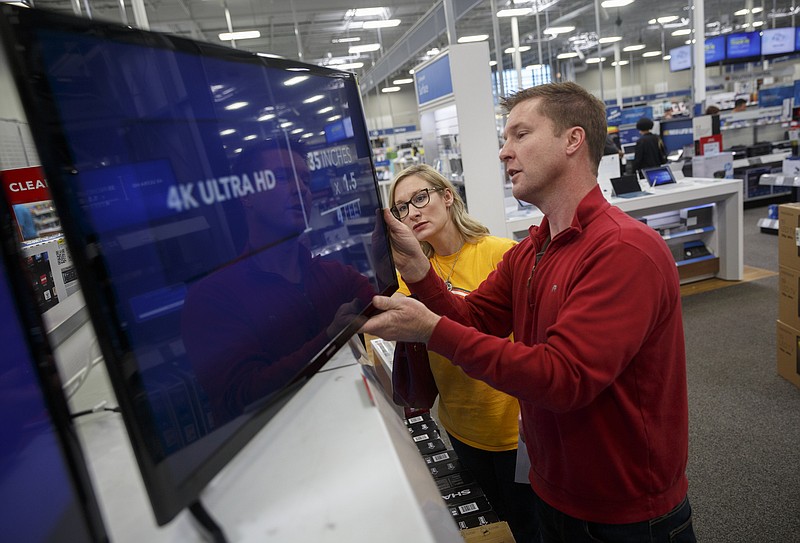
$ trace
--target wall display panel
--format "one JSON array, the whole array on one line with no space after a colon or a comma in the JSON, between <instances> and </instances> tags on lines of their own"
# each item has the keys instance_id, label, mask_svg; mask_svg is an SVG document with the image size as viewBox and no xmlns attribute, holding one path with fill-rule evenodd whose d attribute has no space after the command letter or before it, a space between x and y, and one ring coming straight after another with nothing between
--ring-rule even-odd
<instances>
[{"instance_id":1,"label":"wall display panel","mask_svg":"<svg viewBox=\"0 0 800 543\"><path fill-rule=\"evenodd\" d=\"M762 31L761 40L761 54L766 55L774 55L787 54L795 51L795 31L794 27L784 27L782 28L767 28Z\"/></svg>"},{"instance_id":2,"label":"wall display panel","mask_svg":"<svg viewBox=\"0 0 800 543\"><path fill-rule=\"evenodd\" d=\"M708 66L717 64L725 60L725 54L726 50L725 48L726 40L725 36L714 36L705 39L705 64Z\"/></svg>"},{"instance_id":3,"label":"wall display panel","mask_svg":"<svg viewBox=\"0 0 800 543\"><path fill-rule=\"evenodd\" d=\"M672 72L690 69L692 65L692 52L691 45L686 45L671 49L670 50L670 71Z\"/></svg>"},{"instance_id":4,"label":"wall display panel","mask_svg":"<svg viewBox=\"0 0 800 543\"><path fill-rule=\"evenodd\" d=\"M393 293L397 285L389 252L359 90L352 74L104 23L4 5L0 9L0 31L74 260L157 521L162 525L190 503L218 471L358 329L376 293Z\"/></svg>"},{"instance_id":5,"label":"wall display panel","mask_svg":"<svg viewBox=\"0 0 800 543\"><path fill-rule=\"evenodd\" d=\"M726 59L729 61L737 61L756 58L761 55L761 41L760 32L755 31L751 32L733 33L726 36Z\"/></svg>"}]
</instances>

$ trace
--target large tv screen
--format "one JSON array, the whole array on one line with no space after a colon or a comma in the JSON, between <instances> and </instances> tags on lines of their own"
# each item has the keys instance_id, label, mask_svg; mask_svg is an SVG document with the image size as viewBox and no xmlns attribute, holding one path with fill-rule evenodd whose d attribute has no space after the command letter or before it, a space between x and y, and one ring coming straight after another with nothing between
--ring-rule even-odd
<instances>
[{"instance_id":1,"label":"large tv screen","mask_svg":"<svg viewBox=\"0 0 800 543\"><path fill-rule=\"evenodd\" d=\"M744 32L728 34L726 37L726 56L727 60L739 60L748 59L760 56L761 52L761 37L758 31Z\"/></svg>"},{"instance_id":2,"label":"large tv screen","mask_svg":"<svg viewBox=\"0 0 800 543\"><path fill-rule=\"evenodd\" d=\"M358 85L353 74L84 19L4 5L0 31L71 251L157 521L162 525L195 499L200 490L289 398L357 331L375 293L392 294L397 284L381 213L381 204Z\"/></svg>"},{"instance_id":3,"label":"large tv screen","mask_svg":"<svg viewBox=\"0 0 800 543\"><path fill-rule=\"evenodd\" d=\"M792 53L795 49L795 31L794 27L783 27L781 28L767 28L762 31L761 40L761 53L764 55L776 55Z\"/></svg>"},{"instance_id":4,"label":"large tv screen","mask_svg":"<svg viewBox=\"0 0 800 543\"><path fill-rule=\"evenodd\" d=\"M670 50L670 71L672 72L690 69L692 65L692 52L691 45L686 45L671 49Z\"/></svg>"},{"instance_id":5,"label":"large tv screen","mask_svg":"<svg viewBox=\"0 0 800 543\"><path fill-rule=\"evenodd\" d=\"M44 335L38 304L16 245L16 234L7 203L0 193L0 232L3 238L0 254L0 337L4 354L0 357L0 401L3 407L0 422L0 499L3 503L0 513L4 541L20 541L40 543L69 541L80 542L96 542L108 540L77 437L72 424L53 357Z\"/></svg>"},{"instance_id":6,"label":"large tv screen","mask_svg":"<svg viewBox=\"0 0 800 543\"><path fill-rule=\"evenodd\" d=\"M705 63L707 66L716 64L725 60L725 37L724 35L710 37L705 39Z\"/></svg>"}]
</instances>

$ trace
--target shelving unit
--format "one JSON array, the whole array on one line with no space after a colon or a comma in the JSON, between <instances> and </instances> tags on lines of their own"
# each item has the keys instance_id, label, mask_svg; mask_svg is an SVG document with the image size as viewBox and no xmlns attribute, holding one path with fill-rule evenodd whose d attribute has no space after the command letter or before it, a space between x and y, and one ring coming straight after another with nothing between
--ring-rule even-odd
<instances>
[{"instance_id":1,"label":"shelving unit","mask_svg":"<svg viewBox=\"0 0 800 543\"><path fill-rule=\"evenodd\" d=\"M779 187L786 192L791 191L793 194L793 201L798 201L798 189L800 189L800 176L783 175L782 173L776 173L772 174L765 174L760 177L759 182L762 185L771 186L773 190ZM758 220L757 224L763 233L778 234L778 220L766 217Z\"/></svg>"},{"instance_id":2,"label":"shelving unit","mask_svg":"<svg viewBox=\"0 0 800 543\"><path fill-rule=\"evenodd\" d=\"M698 207L713 206L711 223L693 228L691 224L667 229L662 226L662 236L675 253L687 242L698 239L708 250L710 254L687 259L685 254L676 259L682 284L710 277L717 277L728 280L741 280L743 276L743 231L742 182L737 179L714 179L686 178L680 181L680 187L668 191L662 190L652 194L630 199L610 198L610 202L632 216L640 219ZM526 212L516 211L508 215L506 224L508 237L518 240L528 235L528 228L541 222L543 215L539 210L534 209Z\"/></svg>"}]
</instances>

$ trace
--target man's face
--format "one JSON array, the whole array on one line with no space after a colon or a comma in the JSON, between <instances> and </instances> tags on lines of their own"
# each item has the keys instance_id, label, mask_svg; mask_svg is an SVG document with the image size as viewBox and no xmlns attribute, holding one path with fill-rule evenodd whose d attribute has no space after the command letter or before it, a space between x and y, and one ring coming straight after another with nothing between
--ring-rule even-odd
<instances>
[{"instance_id":1,"label":"man's face","mask_svg":"<svg viewBox=\"0 0 800 543\"><path fill-rule=\"evenodd\" d=\"M310 212L311 198L309 187L310 173L305 159L298 154L283 150L265 151L259 160L259 166L274 173L277 182L273 189L261 192L246 198L245 205L255 222L270 228L293 233L299 233L305 229Z\"/></svg>"},{"instance_id":2,"label":"man's face","mask_svg":"<svg viewBox=\"0 0 800 543\"><path fill-rule=\"evenodd\" d=\"M517 198L536 204L538 200L549 187L553 186L564 164L567 139L563 134L559 136L554 135L554 126L552 121L539 112L540 99L535 98L520 103L511 110L504 133L505 143L500 152L500 158L504 163L506 172L511 178L513 195Z\"/></svg>"}]
</instances>

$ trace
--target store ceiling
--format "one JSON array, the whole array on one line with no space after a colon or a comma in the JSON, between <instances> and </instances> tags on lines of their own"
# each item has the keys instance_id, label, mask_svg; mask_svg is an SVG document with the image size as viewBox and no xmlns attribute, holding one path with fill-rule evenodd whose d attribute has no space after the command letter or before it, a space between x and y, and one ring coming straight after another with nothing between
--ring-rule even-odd
<instances>
[{"instance_id":1,"label":"store ceiling","mask_svg":"<svg viewBox=\"0 0 800 543\"><path fill-rule=\"evenodd\" d=\"M236 40L236 48L255 52L270 53L318 64L332 64L336 62L364 62L364 67L353 69L362 79L368 77L383 54L402 45L411 28L419 30L418 21L433 9L442 10L440 2L424 0L143 0L151 29L221 44L219 34L229 30L226 7L233 31L259 30L261 38ZM492 18L492 4L499 8L540 6L537 32L537 16L531 15L517 17L521 45L530 46L530 50L522 53L522 65L555 62L559 53L579 49L584 58L596 57L598 28L594 1L588 0L516 0L516 6L509 0L451 0L466 12L456 21L456 37L488 33L492 59L495 52ZM691 28L689 0L635 0L631 5L617 8L599 8L599 37L622 36L621 47L643 43L646 49L633 53L623 53L623 60L641 61L643 52L666 50L684 44L688 36L672 36L674 30ZM751 16L753 21L764 21L764 26L794 26L800 7L794 7L796 0L705 0L706 33L710 34L740 29L749 16L733 14L748 3L763 10ZM418 40L401 55L392 55L392 65L382 70L376 86L385 87L394 79L408 76L408 70L423 60L428 49L447 47L448 41L444 17L435 17L432 24L441 31L419 34L432 35L431 41L423 44ZM130 0L32 0L36 7L74 13L74 6L79 4L83 15L90 11L93 18L136 24ZM501 49L512 47L511 19L502 17L498 20ZM399 26L377 30L361 28L363 22L377 19L400 19ZM385 7L383 15L367 17L348 15L348 9ZM356 56L348 53L349 46L379 43L382 49ZM552 37L539 32L553 26L575 26L571 32ZM663 25L648 21L667 15L679 16L677 21ZM612 45L602 45L601 50L609 63L613 60ZM512 55L503 53L504 68L513 67ZM349 43L333 43L347 37L361 40ZM581 67L584 61L580 57L572 61ZM540 61L538 51L540 43L542 52Z\"/></svg>"}]
</instances>

